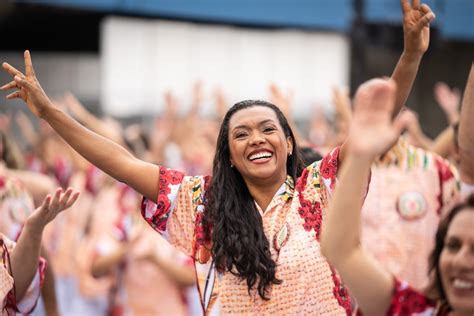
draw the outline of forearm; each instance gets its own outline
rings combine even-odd
[[[34,227],[27,221],[22,231],[15,247],[11,255],[11,266],[13,277],[15,281],[15,288],[17,301],[21,300],[26,292],[38,270],[41,241],[43,229],[41,228]]]
[[[393,112],[393,116],[397,115],[405,104],[411,91],[413,84],[414,83],[423,54],[422,53],[410,52],[404,51],[401,56],[393,72],[391,77],[395,82],[397,86],[397,89],[395,105]]]
[[[94,260],[91,268],[91,272],[93,276],[98,278],[108,274],[120,264],[124,260],[127,253],[126,247],[119,247],[114,251],[108,254],[104,255],[97,255]]]
[[[431,151],[441,156],[446,159],[448,159],[450,155],[454,152],[455,146],[455,136],[454,132],[453,127],[449,126],[439,134],[435,140],[434,140],[430,150]]]
[[[423,133],[424,132],[420,129],[421,130],[411,131],[409,129],[409,137],[410,135],[412,142],[413,140],[413,145],[414,145],[423,149],[428,150],[433,147],[433,141]]]
[[[167,259],[159,258],[158,256],[154,256],[153,260],[152,260],[155,265],[171,279],[175,282],[181,287],[185,287],[194,285],[196,281],[195,278],[195,272],[193,267]]]
[[[9,176],[15,177],[21,181],[25,186],[28,191],[32,196],[34,201],[35,206],[39,206],[44,198],[49,192],[53,192],[57,185],[53,179],[45,175],[38,173],[29,171],[21,170],[14,170],[8,169],[6,173]]]
[[[121,146],[106,138],[91,131],[84,127],[64,112],[51,106],[41,117],[47,121],[50,125],[74,150],[91,163],[115,179],[128,185],[141,194],[154,201],[158,194],[159,173],[156,165],[139,160]]]
[[[474,131],[473,127],[474,123],[474,64],[471,64],[471,68],[470,72],[464,93],[462,104],[458,138],[460,158],[460,171],[462,180],[470,184],[474,184]]]
[[[360,211],[365,193],[371,162],[371,158],[358,157],[350,153],[348,153],[340,172],[338,175],[339,181],[330,205],[327,217],[324,224],[323,235],[321,244],[323,253],[337,268],[338,264],[343,263],[345,257],[350,256],[352,252],[358,248],[360,244],[360,230],[361,228]]]

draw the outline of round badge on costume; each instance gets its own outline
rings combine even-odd
[[[397,203],[397,210],[401,217],[406,220],[414,220],[422,217],[426,214],[427,210],[427,203],[425,197],[419,192],[414,191],[410,192],[406,192],[399,196]]]

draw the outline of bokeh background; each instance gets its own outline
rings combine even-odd
[[[170,89],[182,99],[184,110],[191,96],[193,84],[200,79],[204,88],[203,114],[212,112],[212,91],[221,87],[229,103],[248,98],[268,98],[268,85],[273,82],[294,95],[292,113],[303,129],[309,113],[319,106],[331,111],[331,87],[348,87],[352,93],[359,84],[374,76],[390,76],[403,47],[400,0],[124,0],[54,0],[6,1],[0,2],[0,57],[16,66],[22,67],[22,51],[30,48],[39,79],[48,94],[54,97],[70,90],[94,113],[110,115],[121,120],[138,120],[162,112],[164,92]],[[444,81],[451,87],[464,88],[470,64],[474,57],[474,0],[432,0],[427,1],[437,16],[432,28],[430,48],[424,58],[412,93],[406,105],[418,112],[422,127],[428,135],[434,137],[447,125],[446,120],[433,95],[434,83]],[[24,106],[15,101],[1,107],[1,111],[13,111]],[[7,83],[8,77],[3,73],[0,80]]]

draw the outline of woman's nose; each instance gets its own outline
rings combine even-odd
[[[461,250],[457,252],[453,258],[452,263],[456,268],[459,268],[474,269],[474,250],[472,246],[464,245]]]
[[[265,142],[265,138],[259,133],[253,133],[250,139],[250,144],[254,145],[263,143]]]

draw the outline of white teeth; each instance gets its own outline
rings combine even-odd
[[[467,281],[458,279],[455,279],[453,282],[453,287],[460,289],[474,289],[474,283],[472,282]]]
[[[267,158],[272,157],[272,154],[268,152],[262,152],[254,154],[249,157],[250,160],[254,160],[262,158]]]

